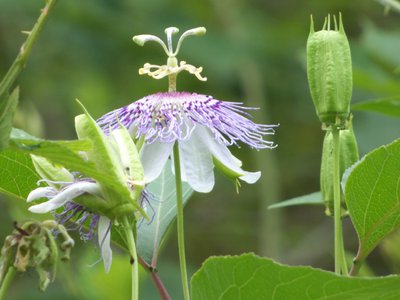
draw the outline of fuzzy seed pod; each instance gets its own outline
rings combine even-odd
[[[330,16],[327,17],[322,30],[314,32],[314,25],[311,17],[311,23],[310,32],[307,43],[307,72],[310,91],[316,110],[318,116],[321,122],[328,126],[337,123],[337,119],[343,124],[349,116],[350,110],[350,102],[352,94],[352,67],[350,49],[348,41],[345,33],[343,27],[341,15],[339,15],[339,29],[337,25],[336,18],[334,18],[334,31],[330,27]]]

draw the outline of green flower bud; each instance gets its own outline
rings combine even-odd
[[[328,126],[336,124],[339,118],[340,123],[344,123],[349,116],[350,110],[350,102],[352,94],[352,67],[350,49],[346,35],[343,28],[341,15],[339,15],[339,30],[337,27],[336,18],[334,18],[334,31],[330,27],[330,15],[326,18],[322,31],[314,32],[313,18],[311,22],[310,32],[307,43],[307,72],[310,90],[317,114],[321,122]]]
[[[331,131],[327,131],[325,135],[323,145],[321,166],[320,181],[320,186],[323,199],[326,205],[326,215],[332,215],[334,202],[333,179],[334,160],[333,155],[333,137]],[[339,149],[340,153],[340,177],[342,177],[345,170],[354,164],[359,158],[357,143],[350,121],[348,129],[341,130],[339,135],[340,145]],[[341,203],[344,210],[347,210],[343,193],[341,196]]]

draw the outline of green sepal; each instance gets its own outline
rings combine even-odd
[[[213,162],[216,168],[221,172],[228,178],[232,180],[236,181],[239,177],[244,175],[243,173],[239,173],[233,170],[224,164],[215,157],[213,155]],[[240,168],[241,165],[241,161],[237,159],[237,161]]]

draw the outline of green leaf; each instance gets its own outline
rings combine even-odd
[[[357,103],[351,106],[353,110],[371,111],[381,113],[389,116],[396,117],[400,117],[400,97],[393,97],[389,98],[382,98],[365,101]]]
[[[315,192],[313,193],[293,198],[268,206],[268,209],[272,209],[288,207],[292,206],[305,205],[324,205],[321,192]]]
[[[157,266],[157,259],[162,241],[168,228],[176,218],[176,196],[175,177],[172,173],[171,168],[171,162],[168,161],[161,174],[154,182],[150,183],[147,189],[154,199],[150,200],[150,205],[147,209],[147,213],[151,219],[150,223],[143,219],[142,223],[138,224],[137,233],[137,242],[138,252],[144,261],[154,268]],[[193,192],[189,185],[183,182],[182,186],[183,192],[183,198],[184,204],[186,203]]]
[[[0,152],[0,192],[5,193],[5,194],[23,199],[26,199],[27,195],[34,189],[37,188],[37,181],[41,179],[37,174],[31,160],[30,155],[10,149],[5,150]]]
[[[400,180],[400,140],[396,140],[395,142],[378,148],[369,153],[349,170],[345,174],[343,180],[344,191],[349,213],[359,238],[359,249],[356,260],[363,261],[367,256],[377,245],[380,241],[400,225],[400,200],[399,196]]]
[[[225,300],[247,299],[292,300],[305,299],[309,300],[324,299],[336,300],[349,299],[359,300],[374,299],[384,300],[389,299],[398,299],[400,295],[400,276],[394,276],[367,278],[346,277],[337,275],[333,273],[309,267],[294,267],[281,265],[269,259],[261,258],[253,254],[246,254],[239,256],[211,257],[203,265],[193,276],[191,282],[192,300],[214,299]]]
[[[46,158],[54,163],[59,164],[72,171],[76,172],[80,172],[88,177],[94,178],[99,181],[108,181],[113,182],[113,178],[105,172],[99,172],[94,164],[83,158],[79,153],[81,151],[87,151],[92,148],[92,143],[87,140],[57,141],[44,140],[30,135],[27,133],[19,129],[13,129],[11,133],[11,149],[26,154],[32,154]]]
[[[8,145],[9,137],[12,127],[12,122],[14,114],[18,104],[19,94],[19,90],[20,89],[16,88],[9,97],[7,93],[0,97],[0,150],[5,149]]]

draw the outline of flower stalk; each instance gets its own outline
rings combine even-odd
[[[135,238],[134,230],[129,221],[127,216],[123,216],[121,220],[125,237],[126,242],[131,258],[130,263],[131,261],[132,281],[132,300],[139,300],[139,272],[138,267],[139,263],[136,249]]]
[[[178,143],[175,143],[173,150],[174,164],[176,185],[177,207],[177,224],[178,244],[179,258],[180,262],[181,276],[183,291],[185,300],[189,300],[190,298],[188,281],[187,277],[186,258],[185,253],[184,230],[183,200],[182,191],[182,185],[181,176],[180,163],[179,148]]]
[[[185,251],[184,230],[183,198],[182,185],[181,170],[180,166],[181,166],[179,150],[179,142],[176,142],[173,147],[173,151],[174,165],[175,174],[177,209],[177,224],[178,246],[181,276],[182,286],[184,297],[185,300],[189,300],[190,296],[187,272]],[[168,92],[176,92],[176,85],[177,73],[173,73],[168,76]],[[176,53],[169,57],[167,63],[168,67],[174,68],[177,64],[177,60],[175,57],[180,46],[181,41],[183,36],[182,36],[178,43],[178,47]],[[168,47],[170,52],[173,52],[172,45],[171,34],[167,33],[175,33],[178,31],[168,31],[168,27],[166,31],[168,38]]]
[[[0,300],[3,300],[15,276],[17,271],[15,267],[11,266],[12,267],[9,267],[6,275],[1,285],[0,290]]]
[[[340,179],[340,129],[336,126],[332,126],[333,147],[333,177],[334,211],[334,236],[335,252],[335,273],[340,274],[348,275],[347,263],[346,262],[344,249],[343,234],[341,215],[341,202]]]

